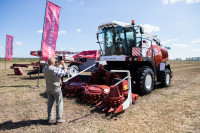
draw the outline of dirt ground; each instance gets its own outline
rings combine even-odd
[[[47,117],[46,105],[47,99],[45,96],[45,83],[43,75],[41,75],[39,84],[40,88],[36,88],[37,82],[37,76],[33,75],[31,78],[27,75],[19,76],[14,75],[13,69],[9,69],[12,63],[7,63],[7,69],[5,72],[4,62],[0,62],[0,132],[60,132],[98,132],[102,133],[111,132],[134,132],[138,133],[145,132],[149,133],[151,132],[156,133],[167,132],[193,132],[200,133],[200,62],[178,61],[170,61],[174,76],[171,83],[171,86],[166,88],[158,88],[148,95],[144,96],[140,96],[138,101],[130,107],[123,113],[113,118],[107,116],[103,113],[93,112],[94,107],[77,103],[75,99],[64,98],[64,108],[63,117],[66,121],[65,123],[57,125],[50,125],[46,124],[45,120]],[[33,68],[30,67],[21,69],[26,73]]]

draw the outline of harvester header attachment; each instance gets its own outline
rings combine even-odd
[[[95,107],[100,110],[109,113],[113,112],[114,114],[122,112],[124,110],[130,106],[134,101],[138,99],[138,95],[136,94],[132,94],[131,83],[131,79],[130,72],[127,70],[116,70],[106,71],[101,64],[100,67],[96,69],[88,79],[89,80],[86,81],[82,80],[86,78],[81,75],[77,75],[73,77],[72,77],[68,80],[64,81],[62,90],[64,95],[69,96],[78,96],[76,95],[82,96],[83,101],[88,102],[86,103],[96,104]],[[128,75],[124,77],[120,76],[121,74]],[[92,67],[96,65],[91,66]]]

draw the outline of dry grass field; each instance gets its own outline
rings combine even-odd
[[[77,103],[75,99],[64,98],[64,111],[63,116],[66,121],[65,123],[57,125],[49,125],[44,122],[47,116],[46,107],[47,98],[45,96],[45,83],[43,75],[41,73],[40,82],[40,88],[35,88],[37,81],[37,76],[33,75],[31,78],[27,75],[19,76],[14,75],[13,69],[9,69],[12,63],[7,63],[7,71],[5,71],[4,62],[0,62],[0,132],[60,132],[98,132],[102,133],[113,132],[132,132],[140,133],[145,132],[147,133],[156,132],[160,133],[165,132],[193,132],[200,133],[200,62],[172,61],[170,61],[174,76],[171,83],[171,86],[167,88],[158,88],[148,95],[139,97],[138,101],[130,107],[123,113],[113,118],[111,118],[103,113],[93,112],[94,107]],[[33,68],[30,67],[21,69],[26,73]]]

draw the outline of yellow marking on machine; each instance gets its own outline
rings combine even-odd
[[[126,85],[122,88],[125,90],[128,90],[128,85]]]

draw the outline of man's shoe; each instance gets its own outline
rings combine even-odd
[[[54,120],[48,120],[49,125],[50,124],[53,124],[54,122]]]
[[[61,120],[57,120],[57,123],[64,123],[66,121],[62,119]]]

